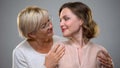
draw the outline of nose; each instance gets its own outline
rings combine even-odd
[[[49,22],[48,29],[52,29],[53,27],[52,22]]]
[[[64,25],[64,21],[62,19],[60,22],[60,26],[62,27]]]

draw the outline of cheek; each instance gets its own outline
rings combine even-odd
[[[69,28],[73,27],[74,26],[74,22],[73,21],[69,21],[64,24]]]
[[[69,23],[68,26],[71,30],[77,30],[80,26],[79,22],[74,22],[76,21]]]
[[[41,33],[40,31],[37,35],[40,37],[42,37],[46,36],[47,32],[43,31]]]
[[[73,34],[79,32],[79,31],[81,27],[80,25],[76,23],[77,24],[73,23],[75,24],[72,24],[69,28],[70,33]]]
[[[80,26],[76,25],[74,25],[70,27],[70,31],[74,32],[79,31]]]

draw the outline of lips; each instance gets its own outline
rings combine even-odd
[[[62,32],[64,32],[64,29],[62,29]]]
[[[67,29],[64,28],[62,28],[62,32],[63,32]]]

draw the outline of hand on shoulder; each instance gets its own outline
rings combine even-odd
[[[100,51],[99,51],[97,55],[97,59],[100,63],[101,68],[102,67],[109,68],[114,68],[112,59],[108,53],[106,51],[102,50]]]

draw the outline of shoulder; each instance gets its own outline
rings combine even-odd
[[[54,41],[66,41],[67,39],[61,36],[55,35],[53,37]]]
[[[61,36],[55,35],[53,37],[53,43],[54,43],[53,47],[57,45],[62,45],[63,47],[65,43],[68,39]]]
[[[23,54],[27,49],[28,51],[28,45],[29,45],[27,41],[25,40],[22,41],[22,42],[17,45],[15,49],[13,49],[13,54],[15,55],[19,55]]]
[[[92,42],[88,42],[88,45],[91,49],[92,50],[94,50],[98,52],[102,50],[103,51],[107,52],[106,48],[104,47],[102,46],[104,45],[97,44]],[[91,46],[89,46],[89,45],[90,45]]]
[[[18,44],[15,48],[14,50],[22,49],[26,47],[27,44],[28,46],[28,44],[27,40],[24,40]]]
[[[102,56],[109,55],[109,54],[106,48],[103,47],[103,45],[98,44],[91,42],[89,42],[88,45],[87,49],[89,53],[89,55],[90,53],[92,58],[93,54],[96,58],[98,55]]]
[[[102,46],[104,45],[97,44],[92,42],[88,42],[88,45],[92,46],[93,48],[102,49],[106,49]]]
[[[53,42],[56,43],[62,43],[68,39],[61,36],[55,35],[53,37]]]

